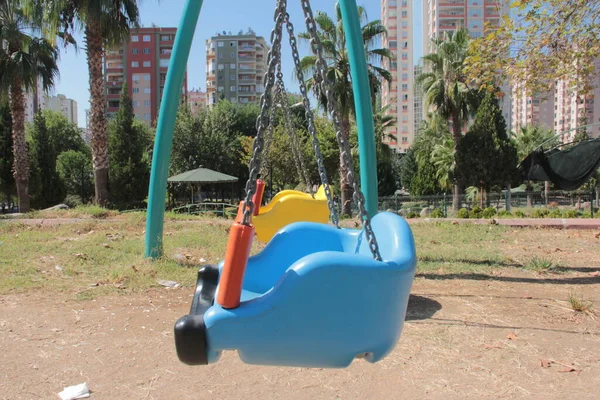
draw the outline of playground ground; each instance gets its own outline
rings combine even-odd
[[[143,224],[133,218],[120,223],[76,222],[70,224],[41,226],[0,224],[0,399],[51,399],[66,386],[87,382],[95,399],[360,399],[567,398],[596,399],[600,382],[600,232],[592,230],[566,230],[442,224],[419,224],[413,225],[420,261],[403,336],[392,354],[374,366],[361,360],[342,370],[262,367],[242,364],[234,352],[227,352],[218,364],[202,367],[188,367],[178,362],[173,345],[172,323],[188,311],[194,268],[200,257],[213,261],[226,241],[226,232],[214,221],[179,222],[169,220],[166,225],[166,260],[157,264],[144,263],[138,253],[143,245]],[[169,290],[156,284],[156,279],[174,279],[185,286]]]

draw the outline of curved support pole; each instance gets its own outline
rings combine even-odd
[[[368,76],[365,50],[357,7],[356,0],[339,0],[343,23],[345,27],[345,33],[349,57],[356,113],[356,119],[358,131],[358,136],[360,167],[361,185],[365,198],[366,208],[371,218],[378,212],[378,189],[376,149],[370,86]]]
[[[164,223],[165,199],[169,165],[172,147],[174,130],[184,77],[195,30],[198,20],[203,0],[187,0],[175,39],[160,110],[155,141],[149,189],[149,199],[147,217],[145,252],[145,257],[156,258],[162,256],[162,240]]]

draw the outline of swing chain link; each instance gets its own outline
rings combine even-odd
[[[327,108],[332,118],[337,139],[340,149],[342,158],[347,170],[347,178],[353,188],[353,198],[359,209],[363,227],[368,244],[373,256],[377,260],[381,260],[381,256],[376,238],[371,225],[370,217],[365,207],[365,198],[355,178],[353,162],[350,156],[351,152],[349,144],[342,133],[341,126],[341,120],[337,103],[327,76],[328,69],[327,64],[323,55],[323,47],[318,33],[316,24],[309,0],[301,0],[303,11],[308,32],[310,36],[310,42],[313,53],[317,56],[317,60],[315,64],[316,72],[315,77],[320,89],[321,93],[325,93],[327,101]]]
[[[317,163],[319,173],[326,197],[328,206],[330,213],[330,219],[336,228],[340,229],[338,212],[333,200],[333,196],[326,172],[321,151],[316,129],[314,122],[314,114],[311,108],[301,63],[293,25],[289,19],[289,14],[285,16],[286,26],[287,29],[297,76],[299,83],[300,92],[302,96],[309,133],[310,133]]]
[[[278,98],[282,108],[285,131],[286,129],[290,137],[292,150],[295,154],[295,161],[301,180],[304,180],[309,191],[310,195],[314,197],[314,193],[310,178],[309,172],[304,161],[301,144],[292,116],[289,104],[289,100],[283,79],[283,74],[281,70],[281,62],[277,68],[277,76]]]
[[[271,38],[272,48],[267,57],[268,67],[263,80],[264,88],[264,92],[260,100],[260,104],[261,110],[256,122],[257,134],[253,144],[253,155],[249,167],[250,172],[248,180],[245,187],[246,195],[243,206],[244,211],[242,224],[246,226],[250,226],[253,213],[256,205],[252,201],[257,188],[256,181],[261,164],[261,159],[264,143],[264,132],[270,122],[270,111],[272,107],[273,95],[272,91],[275,79],[275,69],[280,60],[281,55],[280,51],[282,38],[284,17],[287,13],[287,0],[278,0],[274,16],[275,26],[271,33]]]
[[[263,153],[269,154],[270,144],[271,144],[274,126],[275,115],[274,108],[271,108],[270,112],[269,121],[265,142],[263,150]],[[268,157],[264,156],[261,161],[261,165],[260,170],[261,175],[266,178],[270,173],[267,168]]]

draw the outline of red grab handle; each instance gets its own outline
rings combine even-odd
[[[254,204],[254,214],[255,216],[259,214],[261,203],[262,205],[262,200],[266,184],[264,180],[258,179],[256,183],[256,191],[254,195],[252,200]]]
[[[243,280],[255,233],[255,229],[253,225],[247,226],[237,222],[232,225],[229,236],[222,274],[219,285],[219,290],[217,298],[217,302],[224,308],[229,309],[237,308],[240,304]]]

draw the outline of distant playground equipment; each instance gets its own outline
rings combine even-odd
[[[412,232],[404,219],[393,213],[377,213],[377,181],[373,118],[365,54],[355,0],[340,0],[339,5],[345,26],[357,118],[362,191],[355,177],[349,144],[341,134],[338,108],[327,76],[326,65],[310,2],[305,0],[301,2],[313,52],[317,59],[315,69],[324,93],[328,94],[328,110],[333,120],[342,157],[360,214],[363,229],[341,229],[326,178],[321,175],[322,187],[312,201],[325,197],[332,225],[316,222],[295,222],[285,225],[275,233],[261,252],[250,257],[252,242],[261,217],[260,204],[265,183],[258,178],[265,142],[265,133],[270,123],[269,113],[273,103],[276,69],[280,62],[284,25],[288,34],[307,117],[316,150],[313,118],[300,64],[293,27],[289,19],[286,0],[277,0],[265,85],[244,200],[240,203],[236,219],[231,228],[224,262],[201,267],[189,314],[179,319],[175,325],[175,344],[180,361],[190,365],[202,365],[216,362],[224,350],[237,350],[243,361],[252,364],[339,368],[348,366],[357,357],[375,363],[391,352],[399,339],[403,326],[416,265],[416,254]],[[181,83],[202,1],[188,0],[176,40],[160,114],[152,169],[146,242],[146,256],[155,257],[161,255],[166,177]],[[273,228],[278,222],[266,222],[267,215],[284,216],[276,207],[285,207],[287,196],[292,196],[287,204],[300,204],[303,200],[299,193],[282,193],[277,201],[264,207],[263,225]],[[305,216],[298,213],[292,220]]]

